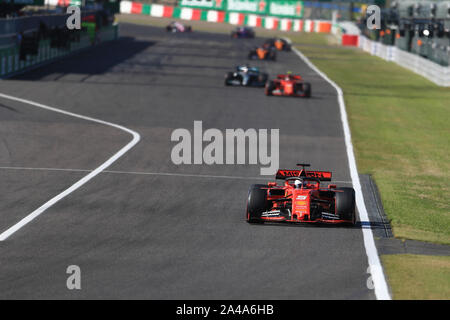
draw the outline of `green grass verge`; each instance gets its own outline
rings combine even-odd
[[[450,257],[446,256],[434,256],[416,255],[403,254],[399,255],[385,255],[381,256],[385,270],[388,276],[388,280],[392,288],[392,294],[394,299],[408,300],[419,299],[423,300],[427,299],[450,299]]]

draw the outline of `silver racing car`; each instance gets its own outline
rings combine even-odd
[[[251,67],[247,65],[240,65],[242,66],[237,66],[234,72],[228,72],[225,76],[225,85],[228,86],[234,85],[235,86],[249,86],[264,87],[268,79],[268,74],[262,72],[256,67]]]

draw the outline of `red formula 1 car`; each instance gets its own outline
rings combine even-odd
[[[355,202],[355,192],[353,188],[345,187],[337,188],[336,185],[331,184],[326,188],[321,188],[320,181],[331,181],[332,172],[322,171],[308,171],[304,168],[310,164],[297,164],[303,167],[301,170],[287,170],[279,169],[276,175],[276,179],[284,179],[284,184],[280,185],[275,182],[270,182],[265,185],[260,184],[251,186],[248,194],[246,218],[248,223],[281,222],[287,222],[296,223],[300,222],[313,223],[343,223],[355,225],[356,221]]]
[[[283,96],[306,97],[311,97],[311,87],[310,83],[304,81],[300,75],[292,75],[289,73],[284,75],[278,75],[276,79],[268,82],[265,88],[265,94],[268,96],[276,95],[277,96]]]

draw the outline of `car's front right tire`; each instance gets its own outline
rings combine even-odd
[[[343,187],[336,189],[335,197],[335,212],[343,219],[348,221],[352,225],[356,225],[356,212],[355,193],[354,189],[349,187]]]
[[[311,98],[311,87],[310,83],[303,83],[303,89],[305,97],[309,98],[310,96]]]

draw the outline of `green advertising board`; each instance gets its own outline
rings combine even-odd
[[[268,8],[268,2],[271,0],[226,0],[226,10],[230,12],[248,13],[259,14],[267,14]]]
[[[304,6],[303,1],[288,0],[280,1],[270,1],[268,13],[269,15],[274,16],[294,18],[303,18],[303,10]]]
[[[178,4],[182,7],[189,7],[203,9],[205,9],[226,10],[225,3],[226,5],[226,0],[180,0]]]
[[[182,7],[187,7],[203,9],[223,10],[229,12],[249,13],[263,15],[291,18],[303,18],[303,1],[299,0],[180,0],[179,5]]]

